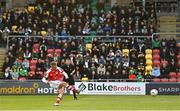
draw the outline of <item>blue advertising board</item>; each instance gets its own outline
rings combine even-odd
[[[10,95],[13,94],[11,95],[18,94],[16,95],[25,94],[31,95],[36,94],[57,94],[58,92],[58,90],[53,88],[49,87],[50,86],[40,81],[25,82],[21,82],[15,81],[17,82],[1,82],[0,80],[0,95],[6,95],[6,94]]]
[[[154,89],[156,89],[158,91],[158,95],[180,95],[180,83],[147,83],[146,86],[146,95],[149,95],[151,90]]]

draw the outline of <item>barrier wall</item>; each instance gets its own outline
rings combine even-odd
[[[157,89],[159,95],[180,95],[180,83],[152,83],[134,82],[76,82],[75,85],[75,87],[80,89],[81,91],[80,95],[81,94],[88,95],[149,95],[151,90],[153,89]],[[23,94],[34,95],[56,94],[57,94],[57,89],[50,88],[49,85],[46,84],[40,81],[32,81],[20,82],[18,81],[14,82],[0,81],[0,95],[12,95],[16,94],[19,95]],[[69,94],[68,90],[67,92],[66,90],[65,92]]]
[[[158,95],[180,95],[180,83],[147,83],[146,86],[146,94],[149,95],[151,90],[153,89],[157,89],[158,91]]]
[[[103,94],[108,95],[145,95],[145,83],[140,83],[124,82],[76,82],[76,84],[75,84],[77,88],[82,89],[81,94],[94,94],[99,95]]]
[[[48,85],[43,83],[39,81],[33,81],[35,82],[31,81],[33,82],[1,82],[0,85],[0,95],[13,94],[31,94],[29,95],[34,94],[53,94],[57,93],[57,90],[49,87]]]

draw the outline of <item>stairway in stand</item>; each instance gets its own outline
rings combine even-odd
[[[180,21],[176,22],[176,32],[179,33],[180,33]],[[180,42],[180,34],[177,34],[177,37]]]
[[[0,77],[1,79],[3,75],[2,68],[3,64],[5,59],[4,60],[5,56],[5,53],[6,49],[4,48],[0,48]]]
[[[160,16],[158,19],[159,23],[158,21],[158,27],[159,25],[158,29],[160,33],[180,33],[178,31],[180,30],[178,26],[180,25],[180,22],[175,21],[177,20],[177,17],[175,16]],[[179,35],[162,35],[162,37],[169,37],[170,36],[176,38],[178,41],[180,37],[177,36]]]

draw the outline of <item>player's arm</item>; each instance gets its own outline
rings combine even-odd
[[[42,83],[43,82],[47,84],[48,82],[48,81],[44,76],[42,79]]]
[[[64,71],[63,70],[63,74],[67,80],[69,78],[68,74]]]
[[[64,75],[65,79],[68,79],[69,77],[67,73],[62,69],[58,67],[58,70]]]
[[[42,78],[42,82],[46,83],[46,84],[50,81],[47,80],[49,72],[50,72],[50,68],[46,73],[44,77]]]
[[[74,75],[75,71],[75,68],[70,74],[70,75]]]
[[[75,67],[72,65],[73,70],[70,74],[70,75],[74,75],[76,71]]]

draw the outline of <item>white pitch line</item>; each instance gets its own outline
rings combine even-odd
[[[1,111],[180,111],[180,110],[170,110],[166,109],[168,110],[0,110]]]

